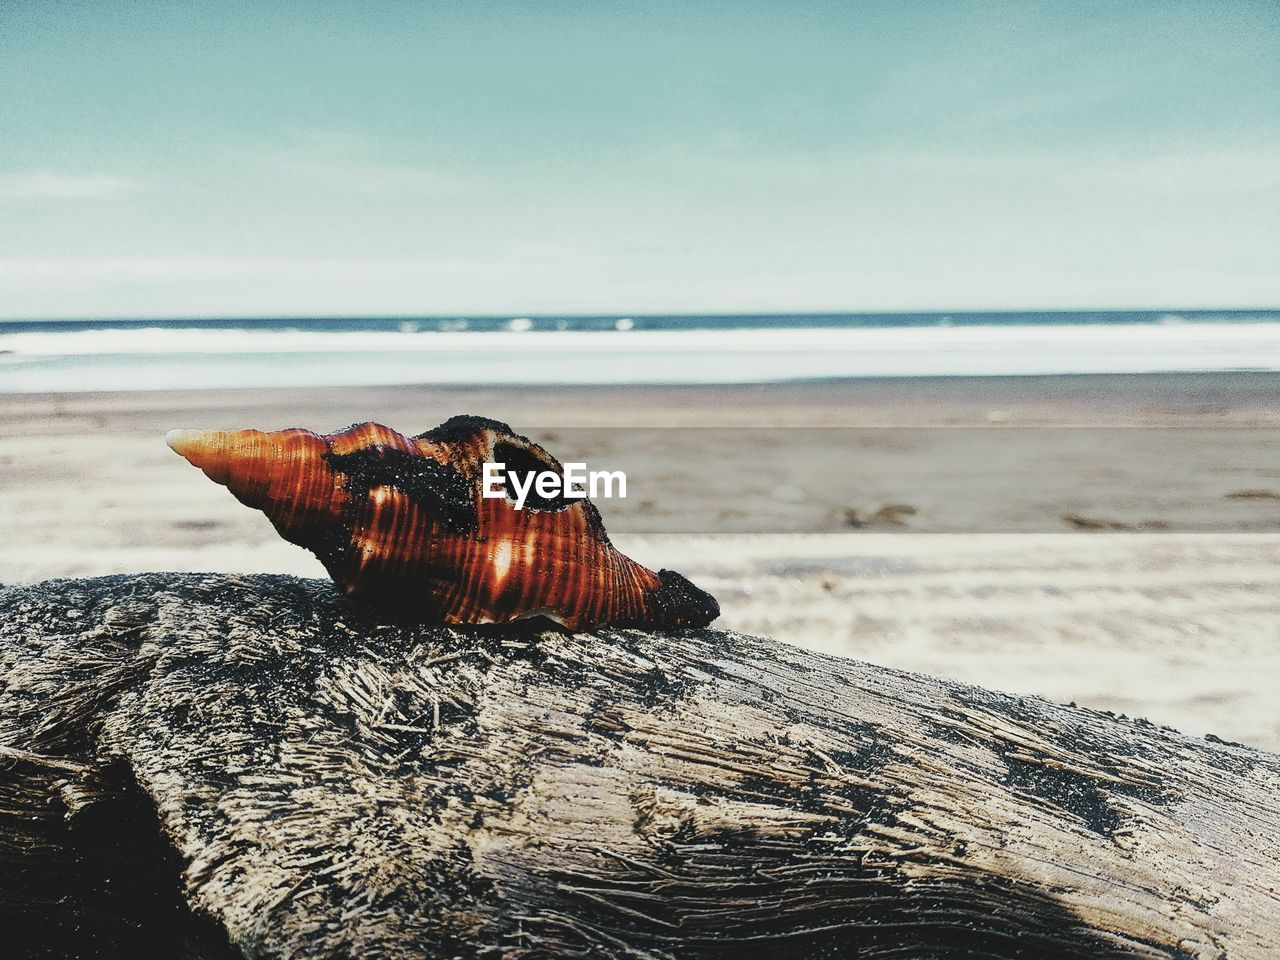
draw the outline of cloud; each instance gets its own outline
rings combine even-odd
[[[140,185],[132,179],[110,175],[94,174],[68,174],[44,171],[22,173],[0,174],[0,200],[15,201],[40,200],[82,200],[95,201],[109,199],[134,192]]]
[[[473,259],[452,257],[377,259],[306,257],[279,258],[265,257],[244,258],[181,256],[129,256],[117,257],[61,258],[39,257],[0,257],[0,280],[16,280],[32,283],[47,281],[53,282],[110,281],[133,283],[168,284],[198,281],[231,281],[314,282],[332,280],[377,282],[389,279],[419,280],[487,276],[498,270],[519,274],[537,272],[537,264],[495,262],[494,258]]]
[[[1056,181],[1077,186],[1109,185],[1172,194],[1237,194],[1272,190],[1280,185],[1280,145],[1267,144],[1246,148],[1212,148],[1190,151],[1183,149],[1154,150],[1146,154],[1108,155],[1097,153],[1066,154],[997,152],[983,154],[933,153],[914,152],[893,157],[891,162],[898,168],[937,176],[960,177],[984,177],[1002,180]]]
[[[397,159],[395,155],[417,145],[402,142],[372,141],[349,130],[321,128],[281,137],[281,145],[265,149],[251,148],[233,151],[232,160],[250,164],[286,177],[292,182],[304,182],[342,193],[397,196],[432,196],[457,195],[476,190],[482,183],[471,174],[437,163],[428,164]]]
[[[993,255],[983,248],[949,250],[947,258],[902,259],[890,248],[877,255],[838,249],[822,260],[780,261],[765,249],[743,261],[706,251],[675,258],[660,251],[641,258],[599,249],[576,256],[545,255],[537,247],[473,256],[370,258],[128,256],[74,258],[0,257],[0,317],[133,316],[296,316],[453,314],[740,312],[878,310],[1197,308],[1270,308],[1280,301],[1280,284],[1266,261],[1251,262],[1232,247],[1208,255],[1199,241],[1191,246],[1178,242],[1114,257],[1104,251],[1008,244]]]
[[[291,173],[304,176],[330,187],[348,192],[393,195],[456,195],[470,188],[473,184],[467,178],[426,167],[386,163],[356,163],[329,162],[313,159],[294,158],[280,163]]]
[[[834,197],[842,191],[881,189],[952,189],[958,191],[988,191],[995,198],[1005,186],[1022,184],[1048,189],[1067,188],[1125,196],[1136,194],[1178,198],[1225,198],[1267,194],[1280,188],[1280,141],[1237,146],[1171,147],[1120,151],[1081,148],[1073,151],[1050,150],[880,149],[838,148],[819,153],[781,148],[733,163],[713,152],[684,146],[656,149],[646,159],[650,165],[666,170],[696,171],[701,176],[714,169],[719,184],[752,182],[783,185],[795,197],[802,187],[821,187]]]

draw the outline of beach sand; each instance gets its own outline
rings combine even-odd
[[[162,435],[172,427],[307,427],[327,432],[367,418],[416,433],[462,411],[506,420],[565,459],[646,444],[648,463],[661,463],[665,447],[680,465],[705,452],[718,473],[650,470],[626,500],[599,503],[616,544],[645,564],[676,568],[720,598],[723,626],[878,663],[1137,716],[1184,730],[1280,751],[1280,702],[1273,696],[1280,651],[1280,374],[855,381],[743,387],[389,388],[0,396],[0,583],[160,569],[325,575],[315,558],[278,538],[264,517],[241,506],[164,447]],[[845,463],[840,481],[806,480],[805,463]],[[994,438],[1000,442],[973,459],[987,470],[961,469],[955,453]]]

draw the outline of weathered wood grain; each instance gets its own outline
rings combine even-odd
[[[329,957],[1272,957],[1280,954],[1280,758],[1224,743],[1196,741],[1148,724],[804,652],[772,641],[710,630],[673,635],[609,630],[594,634],[426,627],[390,623],[339,598],[327,581],[171,574],[54,582],[0,591],[0,923],[25,955]]]

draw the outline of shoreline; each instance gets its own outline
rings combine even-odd
[[[1140,376],[1147,373],[1280,372],[1280,321],[1245,323],[1054,324],[875,326],[632,329],[634,320],[617,320],[618,330],[569,329],[535,330],[531,319],[519,318],[500,331],[381,329],[340,327],[330,330],[207,328],[92,329],[60,333],[0,333],[0,350],[12,350],[0,366],[7,389],[16,392],[145,389],[251,389],[269,385],[339,384],[349,386],[437,383],[470,388],[485,382],[545,386],[616,384],[638,385],[828,383],[834,378],[873,379],[1090,375]]]
[[[1280,422],[1280,372],[1228,371],[1211,373],[1077,374],[828,379],[736,384],[617,385],[544,384],[514,387],[485,384],[284,387],[19,393],[0,393],[0,431],[6,431],[15,418],[118,412],[141,416],[190,410],[231,411],[269,406],[315,410],[321,418],[340,406],[389,411],[438,410],[444,420],[463,404],[491,404],[508,415],[468,411],[538,426],[606,426],[619,410],[594,408],[598,402],[624,401],[626,420],[654,426],[683,425],[702,419],[709,426],[811,425],[824,426],[990,425],[994,422],[1053,425],[1268,425]]]

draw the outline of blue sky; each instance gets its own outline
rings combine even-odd
[[[0,1],[0,316],[302,315],[1280,306],[1280,5],[1272,3],[572,3],[38,3]]]

